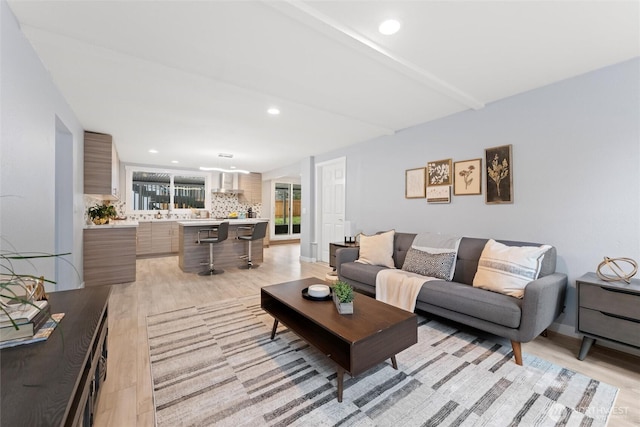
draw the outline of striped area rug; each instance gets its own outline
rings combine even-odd
[[[336,376],[334,364],[281,325],[275,340],[270,339],[272,318],[260,309],[258,297],[223,301],[199,307],[191,307],[149,316],[147,322],[157,426],[290,426],[543,426],[604,426],[617,394],[616,388],[526,354],[523,367],[514,364],[508,342],[502,343],[494,337],[489,338],[423,317],[419,318],[418,343],[397,355],[398,370],[394,370],[388,361],[353,379],[346,375],[343,403],[338,403],[336,397]]]

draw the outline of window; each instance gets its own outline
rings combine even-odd
[[[204,209],[210,204],[209,189],[209,175],[193,172],[157,170],[145,168],[135,168],[126,167],[127,173],[127,187],[128,191],[127,198],[130,211],[144,211],[186,209]]]
[[[291,235],[300,233],[301,217],[301,186],[298,184],[282,183],[275,183],[275,215],[274,219],[276,235]]]

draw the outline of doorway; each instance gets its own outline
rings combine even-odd
[[[74,240],[73,223],[74,218],[73,211],[74,202],[73,197],[73,136],[60,119],[56,117],[55,144],[55,254],[72,253]],[[55,291],[77,288],[77,274],[73,264],[71,255],[55,257]]]
[[[274,236],[276,239],[299,238],[301,223],[301,185],[293,183],[276,182],[274,192]]]
[[[318,256],[320,261],[329,263],[330,254],[330,243],[344,240],[344,228],[346,197],[346,159],[343,157],[331,161],[320,163],[316,165],[316,192],[317,196],[316,215],[317,220],[316,236],[318,236]]]

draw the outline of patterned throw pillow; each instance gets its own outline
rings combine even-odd
[[[473,286],[512,296],[518,298],[523,298],[526,285],[532,281],[538,278],[545,253],[552,247],[548,245],[536,246],[508,246],[491,239],[486,243],[479,260],[478,268],[473,281]]]
[[[456,258],[456,252],[447,252],[435,254],[430,253],[413,248],[409,248],[402,269],[403,270],[426,276],[433,277],[445,280],[449,280],[451,270]]]

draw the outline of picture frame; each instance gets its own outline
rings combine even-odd
[[[452,185],[452,159],[445,159],[441,160],[428,162],[427,167],[427,171],[428,177],[427,186]]]
[[[482,194],[482,177],[483,173],[482,166],[482,159],[480,158],[455,162],[453,167],[454,185],[454,195],[478,195]]]
[[[427,186],[427,203],[434,203],[443,204],[451,202],[451,186],[439,185],[433,186]]]
[[[485,171],[485,204],[504,204],[513,203],[513,173],[512,150],[512,144],[485,149],[485,162],[486,166]]]
[[[416,198],[426,198],[426,170],[425,166],[420,168],[408,169],[405,172],[405,198],[409,199]]]

